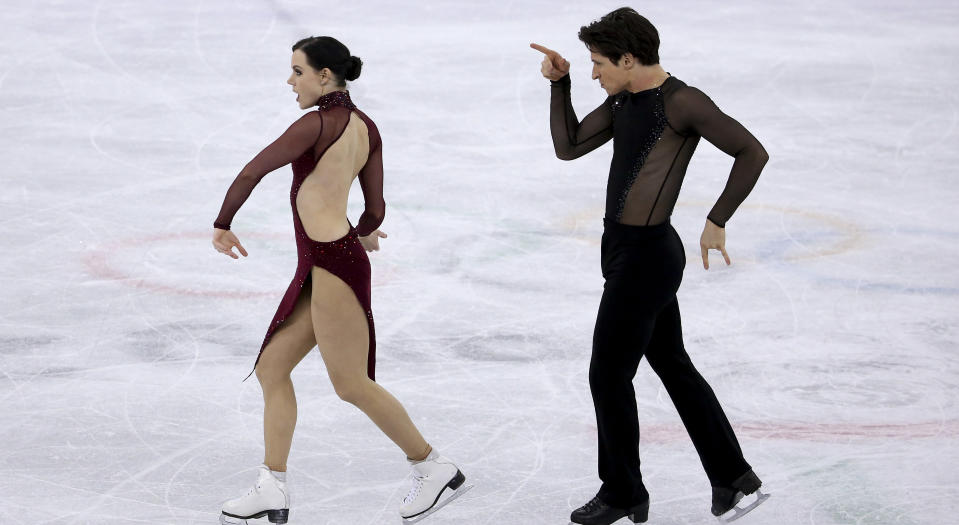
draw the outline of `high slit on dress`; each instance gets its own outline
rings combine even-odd
[[[298,217],[295,206],[295,188],[294,191],[294,221],[296,233],[298,264],[295,274],[269,326],[253,370],[273,335],[293,312],[298,299],[307,282],[311,279],[311,269],[315,266],[327,271],[341,280],[353,291],[366,316],[369,334],[368,363],[367,372],[370,379],[375,381],[375,344],[374,323],[371,308],[371,270],[369,260],[364,249],[359,241],[356,229],[351,224],[349,233],[339,239],[328,242],[314,241],[307,236]]]
[[[359,240],[359,236],[369,235],[382,223],[385,207],[382,196],[382,157],[380,136],[373,121],[354,106],[347,91],[335,91],[320,98],[318,110],[307,114],[295,123],[276,141],[265,149],[245,167],[228,192],[215,227],[228,230],[233,216],[262,177],[285,164],[292,163],[293,179],[290,193],[297,250],[297,267],[293,278],[268,328],[254,365],[254,370],[263,352],[276,332],[291,315],[314,266],[327,271],[341,280],[352,290],[366,315],[369,335],[367,374],[371,380],[375,380],[375,337],[371,303],[371,268],[366,252]],[[366,124],[369,135],[369,157],[358,175],[365,200],[366,208],[356,228],[351,223],[347,235],[332,241],[316,241],[308,236],[299,215],[296,203],[301,184],[313,173],[324,154],[344,133],[353,112]]]

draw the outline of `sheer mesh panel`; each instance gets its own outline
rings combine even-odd
[[[358,174],[365,201],[365,209],[358,222],[357,229],[360,236],[368,235],[380,225],[385,214],[385,202],[383,198],[383,171],[381,138],[375,125],[367,116],[357,109],[343,106],[333,106],[309,112],[292,124],[282,135],[253,158],[241,171],[229,188],[214,226],[218,228],[229,229],[236,212],[249,197],[254,187],[269,173],[299,159],[312,150],[311,162],[314,166],[324,152],[341,136],[347,125],[352,112],[356,112],[368,126],[370,153],[366,163]]]
[[[551,133],[557,157],[566,160],[576,159],[614,138],[614,152],[607,185],[606,218],[621,223],[635,225],[661,224],[669,218],[675,205],[689,162],[701,137],[735,158],[725,189],[707,216],[715,224],[723,226],[750,192],[768,158],[767,153],[755,137],[738,122],[722,112],[704,93],[670,76],[661,87],[635,93],[624,92],[608,98],[579,123],[571,105],[569,76],[552,83],[550,110]]]

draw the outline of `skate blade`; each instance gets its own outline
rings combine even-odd
[[[270,524],[287,524],[289,517],[289,509],[276,509],[272,510],[264,511],[245,517],[239,517],[221,512],[219,524],[224,525],[249,525],[248,520],[254,520],[260,518],[266,518]]]
[[[454,491],[450,496],[438,502],[430,509],[414,517],[406,518],[402,520],[403,525],[410,525],[421,521],[442,508],[468,491],[474,486],[472,485],[463,485]]]
[[[228,516],[221,514],[219,521],[220,525],[248,525],[247,521],[246,519],[236,518]]]
[[[755,492],[756,499],[745,507],[740,507],[738,503],[734,508],[717,518],[721,523],[730,523],[744,516],[766,501],[772,495],[757,489],[756,494]]]

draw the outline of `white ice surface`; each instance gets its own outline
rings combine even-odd
[[[380,382],[401,400],[429,440],[460,464],[477,488],[429,520],[441,524],[560,524],[596,491],[595,428],[586,375],[594,316],[601,290],[598,247],[610,146],[569,164],[554,158],[547,125],[548,89],[530,40],[560,49],[573,64],[574,104],[582,115],[603,100],[576,30],[623,1],[430,2],[58,1],[11,1],[0,8],[0,320],[0,524],[216,523],[220,502],[247,489],[262,453],[260,388],[254,379],[241,384],[295,265],[288,195],[289,167],[267,176],[233,222],[251,255],[238,263],[211,250],[209,232],[223,195],[237,170],[300,115],[286,80],[291,43],[311,33],[339,36],[366,65],[351,89],[355,102],[377,122],[384,138],[388,238],[372,257]],[[674,2],[637,5],[660,29],[665,69],[704,91],[761,139],[772,157],[756,189],[729,224],[727,246],[734,265],[701,269],[697,240],[706,214],[722,188],[732,160],[704,141],[692,162],[673,220],[685,243],[689,261],[680,293],[688,351],[719,395],[749,460],[774,496],[742,524],[954,524],[959,511],[958,473],[959,186],[958,182],[959,6],[954,2]],[[358,410],[338,400],[315,352],[293,373],[301,412],[291,459],[294,524],[394,524],[407,468],[401,453]],[[643,363],[635,381],[640,410],[644,474],[652,499],[650,524],[710,524],[708,480],[656,375]],[[354,221],[362,207],[356,190],[350,208]]]

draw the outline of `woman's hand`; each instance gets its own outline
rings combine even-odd
[[[370,234],[366,236],[360,236],[359,240],[366,251],[370,252],[379,250],[379,238],[388,238],[387,234],[379,230],[375,230]]]
[[[725,249],[725,230],[707,219],[700,241],[702,258],[704,267],[707,271],[709,269],[708,252],[709,249],[719,250],[723,256],[727,265],[731,264],[730,259]]]
[[[227,255],[235,259],[240,258],[232,251],[235,246],[238,250],[245,258],[248,254],[232,231],[214,228],[213,239],[212,243],[215,249],[219,252]]]
[[[541,65],[541,72],[544,77],[552,81],[557,81],[569,73],[570,66],[569,62],[562,57],[559,53],[550,49],[535,43],[531,43],[530,47],[543,53],[545,56]]]

